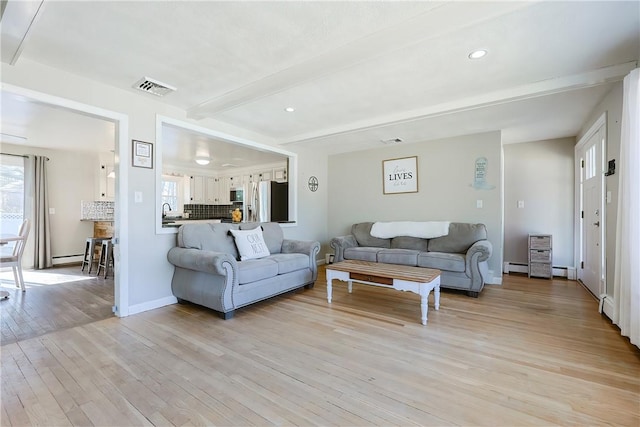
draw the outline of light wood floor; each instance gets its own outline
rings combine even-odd
[[[247,425],[396,425],[488,425],[492,426],[601,425],[639,426],[640,420],[640,351],[629,343],[609,321],[598,314],[596,301],[575,281],[532,279],[506,274],[503,286],[488,286],[476,300],[459,293],[442,291],[440,311],[429,310],[429,324],[421,326],[418,295],[354,284],[354,294],[348,294],[343,283],[334,281],[333,304],[327,304],[323,269],[313,290],[300,290],[237,311],[234,319],[223,321],[209,310],[193,305],[173,305],[121,319],[110,318],[2,345],[2,400],[1,425]]]
[[[40,283],[26,283],[27,289],[25,293],[15,287],[11,273],[7,272],[4,276],[10,277],[11,281],[0,281],[0,289],[10,293],[9,299],[0,301],[0,319],[1,323],[0,344],[2,345],[85,324],[113,317],[112,309],[114,298],[114,287],[112,275],[105,279],[103,275],[95,277],[95,267],[91,275],[82,271],[79,264],[36,271],[25,271],[25,279],[32,275],[38,277],[43,275]],[[43,282],[51,283],[44,286]]]

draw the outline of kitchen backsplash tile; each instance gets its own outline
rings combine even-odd
[[[111,201],[81,201],[81,220],[100,220],[113,221],[114,215],[115,202]]]
[[[189,213],[189,219],[199,219],[222,218],[231,218],[231,212],[233,208],[233,205],[216,205],[194,204],[184,204],[184,211]]]

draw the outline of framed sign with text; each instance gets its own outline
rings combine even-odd
[[[133,144],[132,163],[133,167],[153,168],[153,147],[152,143],[135,140],[132,140]]]
[[[386,160],[383,161],[383,194],[405,193],[418,192],[418,181],[417,156],[403,158]]]

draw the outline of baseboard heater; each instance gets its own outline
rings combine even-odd
[[[52,261],[53,265],[57,265],[72,264],[81,263],[83,259],[83,254],[76,254],[74,255],[66,255],[56,256],[52,257]]]
[[[576,280],[576,271],[574,267],[558,266],[552,266],[552,272],[554,277],[565,277],[570,280]],[[503,266],[503,273],[508,274],[511,272],[518,273],[523,273],[528,274],[529,270],[528,263],[505,262]]]

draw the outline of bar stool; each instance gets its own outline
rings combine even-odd
[[[104,277],[106,280],[109,266],[110,264],[113,268],[114,263],[113,258],[113,245],[110,239],[108,240],[103,240],[101,244],[97,270],[96,276],[100,276],[100,269],[104,267]]]
[[[97,245],[105,240],[109,240],[112,238],[98,238],[92,237],[86,239],[85,250],[83,258],[81,271],[84,271],[86,265],[90,266],[89,267],[88,273],[91,273],[92,266],[94,262],[98,262],[95,258],[95,252]]]

